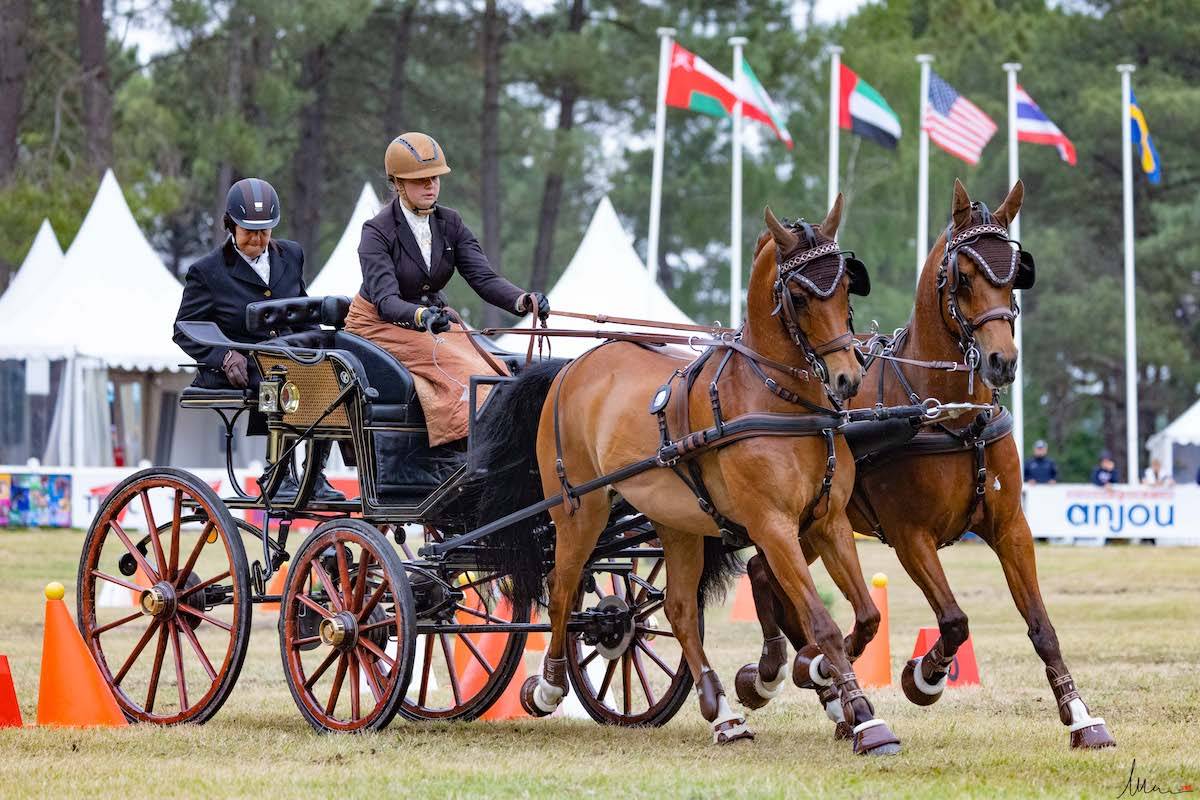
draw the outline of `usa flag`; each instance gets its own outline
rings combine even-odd
[[[1076,165],[1076,153],[1074,145],[1063,133],[1042,111],[1019,84],[1016,89],[1017,134],[1018,140],[1039,144],[1056,146],[1062,159],[1071,165]]]
[[[945,151],[972,165],[977,163],[986,144],[998,130],[994,121],[975,105],[960,95],[936,73],[931,73],[923,127],[929,134],[931,140]]]

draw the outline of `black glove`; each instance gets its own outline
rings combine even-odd
[[[518,309],[519,311],[532,312],[536,311],[537,316],[542,320],[546,320],[550,312],[550,305],[547,297],[543,294],[535,292],[532,292],[522,295],[522,303]]]
[[[448,312],[444,308],[436,307],[419,307],[415,313],[414,321],[417,327],[433,334],[443,333],[451,328],[451,319]]]
[[[229,383],[237,388],[247,388],[249,381],[248,360],[244,355],[235,350],[229,350],[222,361],[222,369]]]

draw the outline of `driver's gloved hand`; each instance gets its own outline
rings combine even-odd
[[[419,307],[414,314],[414,322],[417,327],[433,334],[443,333],[451,328],[451,319],[448,312],[444,308],[436,307]]]
[[[246,388],[249,383],[248,359],[242,354],[235,350],[231,350],[226,353],[222,363],[222,369],[229,383],[237,388]]]

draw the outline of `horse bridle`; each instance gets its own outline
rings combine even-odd
[[[790,286],[794,283],[801,289],[821,299],[828,299],[837,290],[843,277],[850,272],[850,293],[865,295],[870,291],[869,279],[864,263],[856,258],[853,251],[841,250],[835,239],[819,245],[813,226],[804,220],[799,220],[788,227],[793,231],[804,236],[798,246],[786,257],[776,249],[777,278],[773,289],[775,305],[772,315],[780,316],[785,330],[795,345],[801,349],[815,376],[827,387],[829,372],[824,360],[825,356],[839,351],[854,350],[855,344],[852,307],[847,332],[819,345],[813,345],[800,326],[798,316]],[[828,286],[819,286],[803,271],[817,260],[834,255],[838,260],[838,268]]]
[[[1035,273],[1032,255],[1020,248],[1020,242],[1010,237],[1006,227],[998,223],[984,203],[977,201],[971,204],[972,211],[980,212],[981,222],[967,227],[960,232],[956,232],[952,218],[945,232],[946,243],[936,282],[939,295],[939,307],[944,304],[951,321],[957,328],[957,342],[965,362],[972,372],[979,367],[980,354],[975,337],[976,331],[984,325],[995,320],[1006,320],[1015,333],[1015,321],[1020,311],[1015,295],[1010,295],[1009,306],[994,306],[969,319],[964,315],[959,305],[958,291],[961,284],[958,261],[959,252],[964,253],[977,265],[987,281],[998,288],[1012,284],[1014,289],[1027,289],[1033,286]],[[982,237],[993,237],[1012,246],[1011,260],[1003,274],[997,271],[974,246]]]

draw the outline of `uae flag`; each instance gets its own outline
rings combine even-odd
[[[783,117],[747,63],[743,59],[743,72],[736,83],[703,60],[677,43],[673,43],[665,102],[669,106],[683,108],[717,117],[732,116],[735,103],[741,98],[743,116],[761,122],[769,127],[791,148],[793,142],[783,123]]]
[[[885,147],[894,149],[901,135],[901,124],[898,116],[879,93],[843,63],[840,67],[839,86],[839,126],[855,134],[871,140]]]

